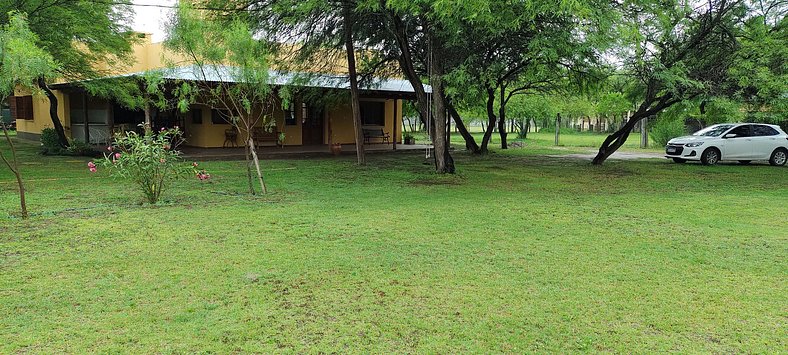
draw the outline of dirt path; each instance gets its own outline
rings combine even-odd
[[[607,159],[618,160],[626,160],[649,159],[665,159],[664,154],[656,152],[625,152],[617,151]],[[581,159],[584,160],[592,160],[596,155],[596,150],[589,150],[588,153],[580,153],[545,155],[549,157]]]

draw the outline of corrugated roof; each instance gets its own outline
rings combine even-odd
[[[318,74],[312,73],[288,72],[269,70],[269,84],[277,86],[285,86],[290,85],[295,86],[340,89],[349,90],[349,77],[341,75]],[[218,82],[236,82],[241,75],[235,75],[236,67],[228,66],[210,66],[204,67],[205,73],[203,74],[198,66],[193,65],[161,70],[164,78],[174,80],[185,80],[189,81],[204,80]],[[360,83],[360,90],[405,93],[413,93],[414,89],[408,80],[385,78],[373,78],[368,82]],[[123,76],[134,76],[143,75],[144,71],[125,75]],[[425,84],[424,88],[427,93],[431,93],[431,87]]]

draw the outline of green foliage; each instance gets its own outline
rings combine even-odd
[[[773,14],[761,12],[745,21],[738,34],[739,46],[730,69],[728,73],[737,86],[733,97],[745,103],[744,107],[748,113],[748,120],[761,122],[778,123],[788,120],[788,65],[785,60],[788,56],[788,17],[785,17],[785,6],[770,6],[768,12],[772,10]]]
[[[178,107],[187,107],[189,103],[199,97],[207,101],[210,106],[227,110],[232,117],[226,117],[229,123],[248,128],[253,127],[262,122],[263,126],[269,125],[273,122],[271,101],[273,92],[269,80],[269,53],[264,42],[254,38],[252,30],[246,22],[238,18],[224,22],[202,16],[198,11],[186,4],[181,4],[172,17],[165,44],[167,48],[186,56],[194,62],[193,73],[198,79],[195,84],[181,83],[180,87]]]
[[[22,14],[13,12],[8,14],[8,22],[0,27],[0,101],[3,102],[16,89],[22,89],[32,91],[37,94],[37,86],[35,82],[39,77],[50,77],[58,67],[50,55],[42,49],[37,46],[38,36],[30,30],[27,18]]]
[[[59,144],[59,138],[56,132],[53,128],[43,128],[40,133],[41,149],[41,154],[46,155],[62,155],[67,151]]]
[[[101,154],[95,150],[92,145],[89,144],[82,141],[76,140],[71,140],[69,145],[66,149],[66,151],[69,155],[76,156],[87,156],[91,157],[94,156]]]
[[[181,158],[177,146],[183,141],[181,132],[175,128],[145,135],[140,135],[135,132],[128,132],[116,135],[112,146],[108,147],[109,152],[101,162],[100,165],[109,170],[113,177],[129,180],[136,184],[149,203],[154,204],[158,202],[162,193],[174,179],[186,176],[194,173],[200,178],[205,173],[196,171],[196,163],[190,165],[185,163]],[[96,166],[92,162],[88,165],[92,173],[96,171]]]
[[[666,146],[669,140],[678,137],[683,136],[687,134],[684,120],[680,119],[672,119],[664,118],[659,120],[650,128],[649,133],[650,139],[659,146]]]
[[[136,39],[128,26],[128,19],[134,17],[131,6],[112,2],[90,1],[69,1],[28,0],[24,1],[0,1],[0,23],[13,22],[13,12],[28,15],[30,31],[36,34],[35,44],[47,53],[48,57],[55,58],[61,64],[57,69],[58,77],[73,79],[96,78],[107,73],[106,69],[113,69],[112,65],[105,69],[98,65],[102,63],[122,65],[127,64],[131,50],[130,44]],[[85,85],[97,84],[86,80]]]

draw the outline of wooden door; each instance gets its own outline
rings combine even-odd
[[[323,110],[319,108],[310,106],[302,103],[302,145],[319,145],[324,144],[323,139],[324,128],[323,123]]]

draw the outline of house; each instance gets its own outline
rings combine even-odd
[[[344,91],[346,99],[329,105],[295,95],[292,103],[284,109],[276,97],[271,111],[275,125],[264,130],[270,135],[284,134],[283,145],[326,145],[330,143],[354,144],[354,134],[349,95],[348,77],[339,71],[332,73],[296,73],[272,70],[269,74],[273,87],[305,87],[335,93]],[[59,102],[58,115],[70,139],[98,144],[107,144],[114,133],[141,129],[137,126],[144,121],[144,112],[130,110],[113,101],[90,96],[75,83],[62,82],[50,86]],[[402,141],[402,101],[415,99],[413,88],[406,79],[376,79],[361,87],[361,116],[365,132],[381,132],[390,137],[389,143]],[[173,110],[152,113],[153,128],[178,126],[182,130],[188,146],[210,148],[244,145],[243,139],[233,138],[231,126],[216,108],[197,103],[191,106],[188,112]],[[167,52],[160,43],[153,43],[148,35],[144,35],[143,40],[134,46],[134,63],[119,69],[113,69],[113,76],[136,76],[148,71],[166,68],[165,80],[196,80],[193,66],[184,60],[174,68],[164,63],[178,60],[177,56]],[[12,116],[17,121],[18,138],[38,140],[42,129],[52,126],[48,99],[43,96],[33,96],[18,92],[10,100]],[[383,143],[381,138],[369,143]],[[296,77],[307,77],[296,81]],[[276,143],[276,139],[266,141]]]

